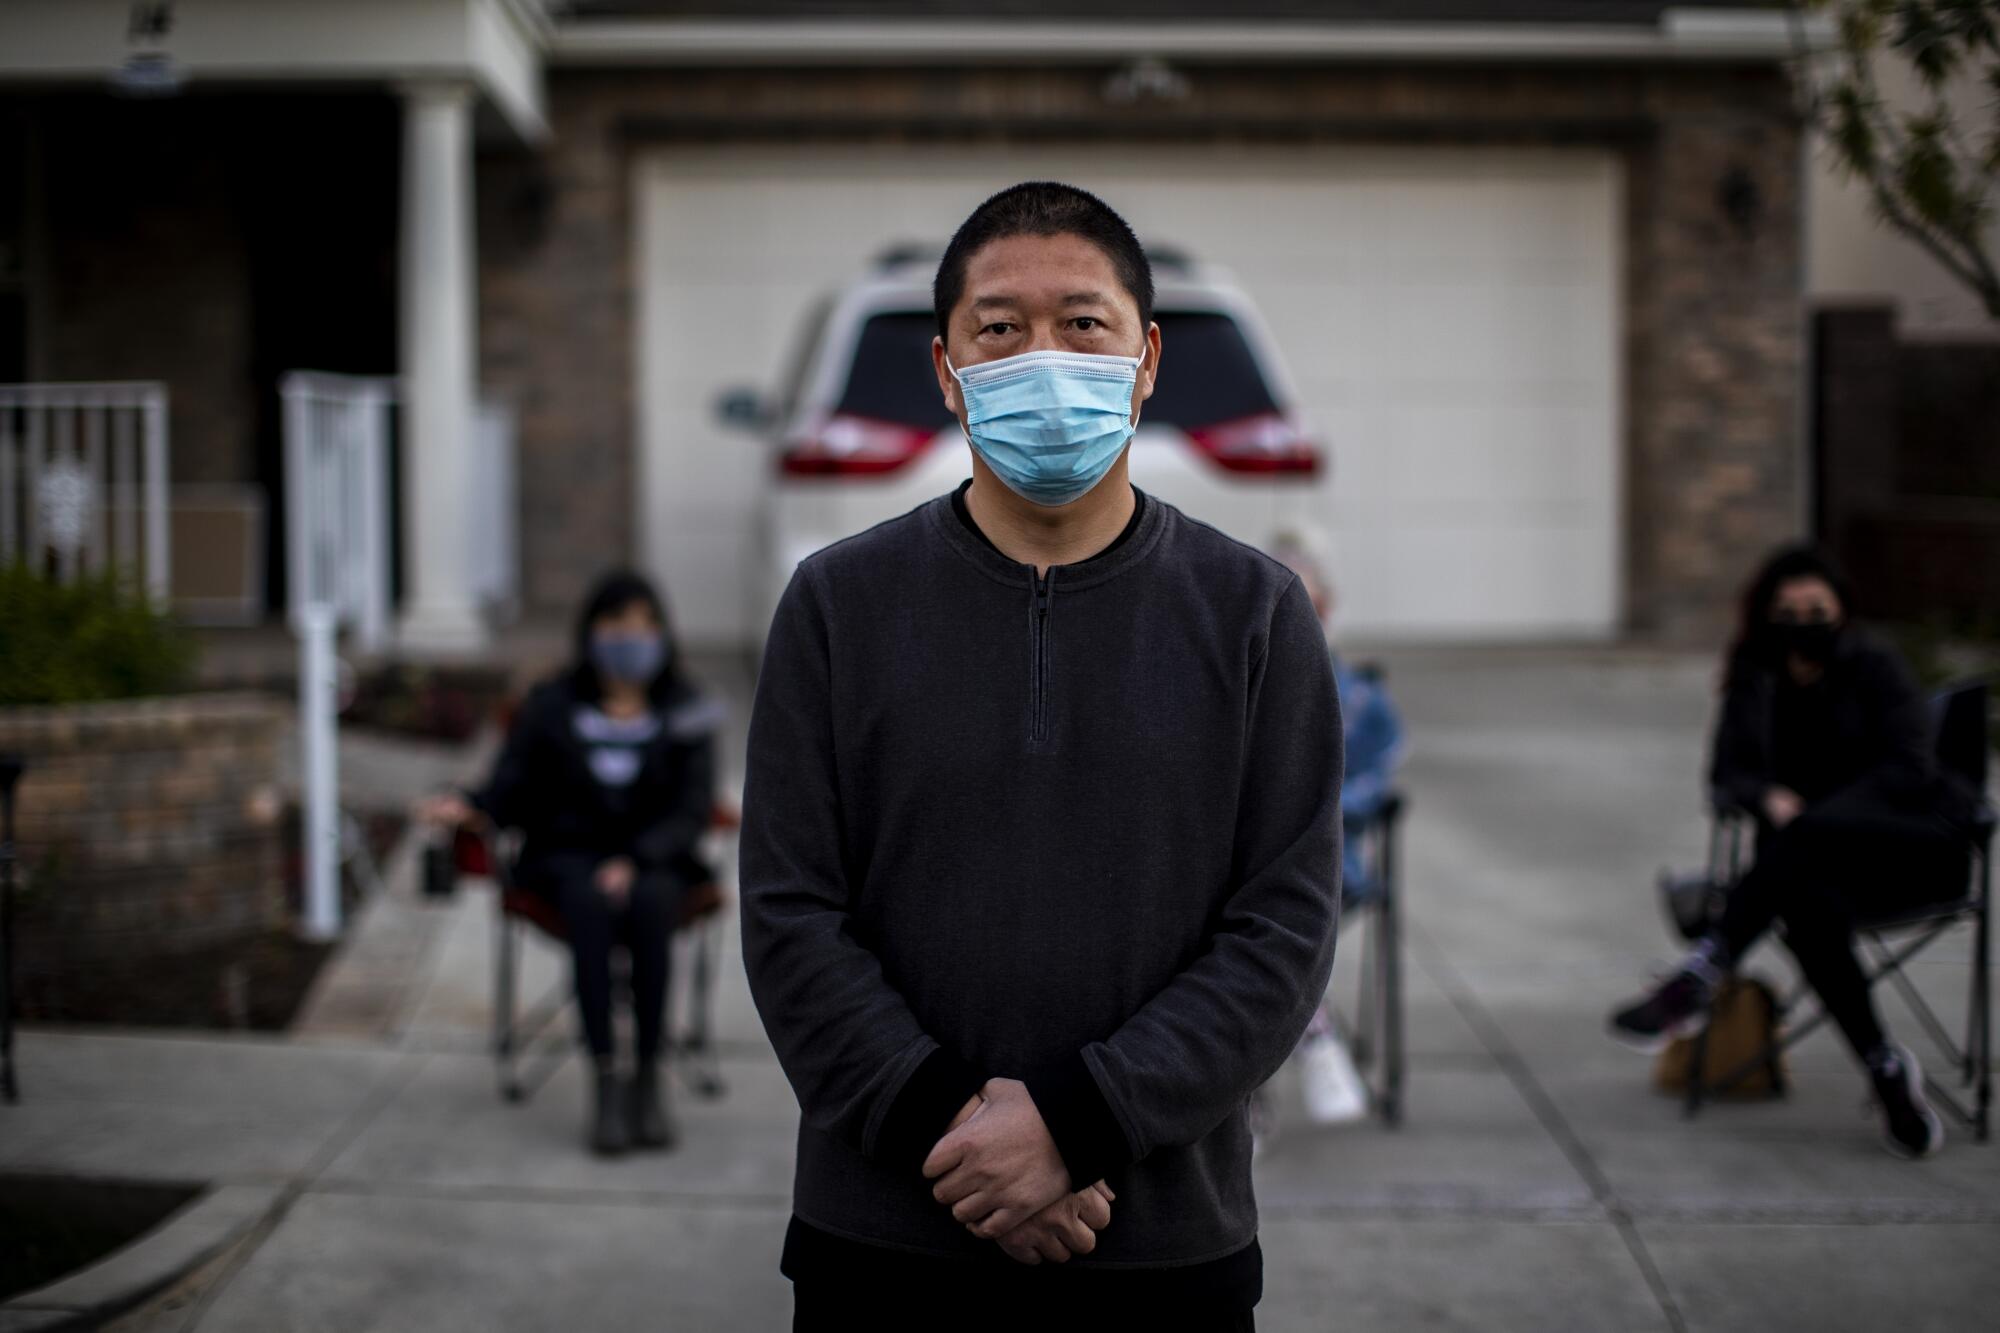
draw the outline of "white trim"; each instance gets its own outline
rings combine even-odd
[[[156,50],[168,57],[186,85],[399,81],[411,79],[464,79],[478,86],[518,137],[535,144],[549,136],[542,79],[542,55],[550,32],[547,18],[534,18],[535,0],[213,0],[175,6],[173,27],[164,39],[151,45],[128,40],[128,0],[0,0],[0,82],[77,82],[105,86],[133,51]]]
[[[1758,61],[1790,58],[1795,52],[1793,22],[1782,10],[1668,11],[1657,25],[1499,24],[1194,21],[1184,22],[929,20],[902,21],[750,20],[660,20],[568,22],[556,28],[549,46],[550,63],[574,66],[814,64],[905,64],[950,59],[981,63],[1063,63],[1150,56],[1190,61],[1237,59],[1292,61],[1322,59],[1501,62],[1520,60]],[[1832,31],[1823,15],[1806,20],[1808,38],[1823,45]]]

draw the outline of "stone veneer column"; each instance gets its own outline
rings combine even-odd
[[[1805,530],[1800,405],[1804,326],[1798,124],[1782,99],[1710,96],[1707,88],[1664,81],[1653,99],[1655,130],[1631,157],[1628,430],[1631,441],[1627,487],[1628,627],[1646,638],[1709,644],[1727,632],[1738,591],[1765,552]],[[1722,198],[1731,174],[1755,191],[1755,205],[1733,220]]]

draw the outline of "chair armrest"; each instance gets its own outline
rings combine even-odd
[[[1754,818],[1756,812],[1732,795],[1719,787],[1711,787],[1707,796],[1712,816],[1719,820],[1728,820],[1736,818]]]

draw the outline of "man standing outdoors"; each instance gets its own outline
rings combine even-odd
[[[1150,266],[1130,227],[1098,198],[1070,186],[1031,181],[986,200],[952,237],[935,280],[937,382],[972,446],[971,482],[810,556],[795,569],[770,629],[750,726],[740,870],[745,961],[756,1005],[802,1108],[793,1210],[781,1268],[794,1281],[795,1328],[1137,1327],[1248,1330],[1263,1286],[1245,1101],[1289,1055],[1325,992],[1339,904],[1341,731],[1331,658],[1308,592],[1288,567],[1129,485],[1125,449],[1161,366]]]

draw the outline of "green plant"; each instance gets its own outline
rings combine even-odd
[[[0,566],[0,705],[64,703],[168,693],[187,687],[197,656],[193,636],[171,616],[159,611],[114,573],[87,577],[61,584],[19,563]]]
[[[1926,251],[1979,298],[1990,316],[2000,320],[2000,275],[1984,234],[1995,213],[1992,197],[2000,172],[2000,0],[1793,0],[1806,9],[1831,13],[1839,48],[1833,67],[1817,80],[1807,73],[1808,117],[1827,140],[1843,169],[1867,189],[1879,216]],[[1878,61],[1904,63],[1916,77],[1924,104],[1912,111],[1899,111],[1884,98],[1877,83]],[[1954,80],[1972,80],[1987,97],[1982,122],[1961,123],[1947,97]]]

